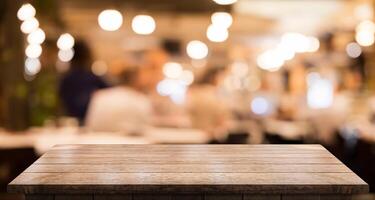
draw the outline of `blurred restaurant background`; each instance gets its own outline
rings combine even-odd
[[[371,0],[105,0],[0,0],[0,199],[23,199],[18,196],[6,194],[6,186],[10,181],[51,147],[57,144],[283,144],[303,144],[320,143],[369,184],[371,192],[375,192],[375,114],[375,25],[374,21],[375,1]],[[360,198],[375,199],[372,195]]]

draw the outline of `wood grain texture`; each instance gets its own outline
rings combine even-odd
[[[31,195],[27,195],[25,196],[25,200],[54,200],[54,196],[52,195],[39,195],[29,194]]]
[[[171,200],[171,195],[158,195],[152,194],[154,195],[133,195],[133,200]]]
[[[192,157],[172,156],[163,158],[157,157],[148,157],[144,158],[140,157],[131,157],[127,158],[119,157],[96,157],[90,158],[74,157],[68,158],[64,157],[48,158],[43,157],[38,159],[35,163],[38,164],[101,164],[105,163],[110,164],[124,164],[128,163],[137,164],[162,164],[166,163],[173,164],[182,164],[186,163],[195,164],[206,164],[204,163],[221,164],[229,163],[236,164],[246,163],[257,164],[340,164],[340,161],[338,159],[331,157],[278,157],[276,156],[268,158],[256,157],[235,157],[237,156],[229,157],[215,157],[215,158],[197,155],[198,156]]]
[[[258,172],[263,173],[285,173],[289,172],[294,173],[325,173],[329,172],[334,173],[351,173],[350,169],[341,164],[285,164],[281,165],[259,164],[221,164],[220,167],[214,167],[210,164],[150,164],[146,165],[142,164],[99,164],[95,165],[83,164],[65,164],[61,165],[51,164],[34,164],[25,170],[25,172],[32,173],[104,173],[108,172],[117,173],[138,173],[142,172],[155,173],[166,173],[170,172],[183,173],[226,173],[224,172],[230,173],[234,172],[239,173],[254,173]]]
[[[242,200],[242,195],[236,195],[224,194],[222,195],[205,195],[204,199],[207,200]]]
[[[54,196],[54,200],[93,200],[93,195],[61,195],[59,194]]]
[[[146,193],[173,194],[207,194],[211,195],[222,194],[306,194],[344,194],[367,193],[368,185],[320,145],[146,145],[58,145],[45,154],[7,186],[10,192],[15,192],[31,194],[37,193],[42,194],[48,193],[69,194],[139,194]]]
[[[311,195],[308,194],[304,195],[282,195],[282,200],[320,200],[320,195]]]
[[[93,200],[132,200],[132,195],[94,195],[93,198]]]
[[[281,200],[281,195],[246,195],[246,193],[243,197],[243,200]]]
[[[351,200],[352,198],[352,196],[350,195],[321,195],[320,198],[320,200]]]
[[[282,200],[351,200],[352,198],[352,196],[350,195],[312,195],[306,194],[308,195],[282,195]]]
[[[171,198],[173,200],[204,200],[204,195],[192,195],[186,194],[184,195],[172,195]]]

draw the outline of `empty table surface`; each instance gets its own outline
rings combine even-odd
[[[368,192],[368,185],[324,148],[320,145],[58,145],[51,149],[8,185],[9,192],[29,194],[130,194],[141,193],[208,194],[301,194],[337,194],[341,195],[363,193]]]

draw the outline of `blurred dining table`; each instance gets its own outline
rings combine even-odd
[[[146,130],[141,135],[132,135],[116,132],[92,132],[83,128],[71,127],[62,127],[58,128],[54,127],[41,127],[37,128],[32,128],[27,131],[21,132],[14,132],[0,131],[0,149],[23,148],[33,147],[40,156],[52,147],[58,144],[203,144],[208,143],[210,139],[205,132],[195,129],[169,128],[151,127]]]

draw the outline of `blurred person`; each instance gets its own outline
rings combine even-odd
[[[138,134],[145,130],[150,123],[151,120],[152,110],[151,102],[146,95],[140,92],[139,67],[133,67],[124,69],[120,76],[121,85],[111,88],[100,90],[94,94],[88,110],[87,118],[85,124],[91,131],[116,132],[123,132],[131,134]]]
[[[91,72],[92,56],[91,52],[87,44],[82,41],[77,41],[74,47],[74,56],[71,62],[71,66],[69,70],[62,78],[60,85],[59,91],[62,102],[69,116],[75,117],[79,120],[82,125],[83,120],[84,121],[89,103],[92,95],[95,91],[99,89],[106,88],[107,84],[99,77],[95,75]]]
[[[229,106],[225,104],[225,103],[218,93],[218,86],[224,74],[225,70],[224,68],[213,68],[208,70],[207,70],[201,79],[189,89],[187,96],[187,101],[186,106],[192,123],[192,127],[206,131],[210,135],[214,141],[221,139],[227,132],[229,128],[229,124],[231,117]]]

